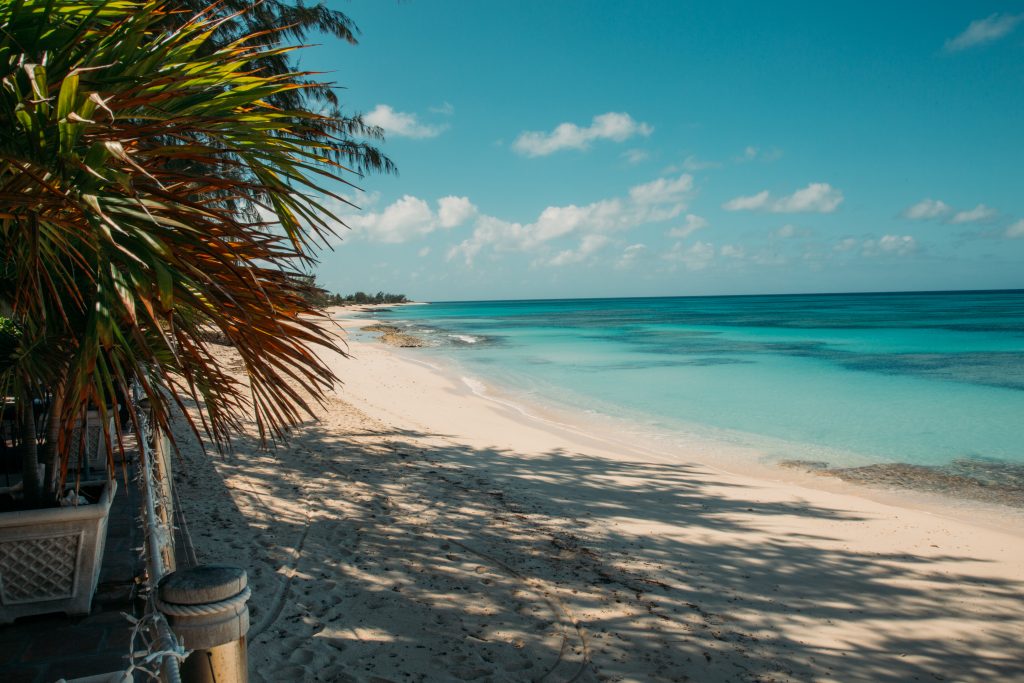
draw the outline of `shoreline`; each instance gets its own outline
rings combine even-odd
[[[1018,536],[856,496],[730,473],[691,461],[665,461],[587,433],[561,430],[524,417],[515,407],[478,397],[467,383],[409,359],[416,354],[347,335],[351,358],[323,357],[344,381],[313,420],[296,428],[288,444],[262,451],[250,429],[225,458],[211,455],[180,433],[184,465],[174,476],[200,561],[245,566],[252,589],[249,658],[253,681],[581,681],[805,681],[1024,680],[1024,599],[1024,556]],[[234,351],[223,346],[214,350],[228,364]]]
[[[952,474],[945,468],[915,465],[899,461],[839,466],[799,459],[764,460],[761,448],[736,443],[704,434],[687,433],[688,443],[668,442],[653,437],[631,419],[598,414],[548,401],[541,397],[525,397],[479,377],[469,377],[456,360],[438,354],[424,358],[415,353],[397,353],[396,358],[427,367],[451,381],[459,382],[480,399],[504,406],[526,420],[538,422],[548,428],[659,459],[665,462],[696,463],[727,473],[784,485],[796,485],[834,494],[854,496],[899,508],[905,508],[1024,537],[1024,497],[1017,487],[986,486],[986,482]],[[399,328],[378,318],[345,316],[351,311],[338,310],[334,320],[348,330],[385,333],[376,343],[399,348],[430,348],[416,337],[406,333],[394,334]]]

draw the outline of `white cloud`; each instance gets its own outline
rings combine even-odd
[[[534,222],[525,224],[503,220],[492,216],[479,215],[472,235],[449,251],[448,258],[463,257],[469,265],[484,247],[500,251],[530,251],[544,246],[556,239],[573,234],[607,233],[629,229],[644,224],[664,221],[676,218],[685,210],[689,192],[692,188],[692,177],[685,174],[675,178],[662,178],[630,189],[628,198],[605,199],[585,205],[549,206],[542,211]]]
[[[906,255],[917,250],[916,240],[911,236],[885,235],[877,240],[871,239],[864,241],[862,248],[862,253],[866,256],[872,256],[880,254],[892,254],[900,256]]]
[[[428,204],[423,200],[408,194],[386,207],[383,211],[357,215],[346,220],[355,233],[373,241],[389,243],[399,243],[430,233],[435,227],[434,215]]]
[[[947,52],[955,52],[996,41],[1010,34],[1024,18],[1024,14],[1015,15],[995,13],[986,18],[972,21],[962,33],[953,38],[946,41],[945,48]]]
[[[687,237],[698,230],[705,228],[709,225],[708,221],[702,217],[694,214],[687,214],[683,225],[669,230],[668,235],[675,238],[683,238]]]
[[[636,260],[642,256],[647,250],[646,244],[638,243],[627,246],[623,251],[622,255],[616,263],[615,268],[620,270],[632,267]]]
[[[836,244],[833,248],[834,251],[842,253],[850,251],[857,247],[858,241],[853,238],[845,238]]]
[[[442,104],[438,106],[429,107],[430,112],[449,116],[454,114],[454,106],[450,103],[446,101]]]
[[[388,134],[400,137],[421,138],[429,138],[436,137],[448,127],[444,125],[429,125],[420,123],[416,114],[400,112],[385,104],[380,104],[369,113],[364,116],[364,121],[368,124],[381,127]]]
[[[829,183],[811,183],[805,188],[798,190],[792,194],[774,199],[766,189],[754,195],[737,197],[723,204],[723,208],[728,211],[751,210],[761,210],[776,213],[803,213],[807,212],[832,213],[844,199],[842,192],[834,188]]]
[[[917,245],[915,239],[911,236],[885,235],[879,239],[879,247],[882,251],[889,252],[895,252],[902,255],[916,250]]]
[[[777,160],[782,157],[782,151],[775,147],[764,149],[752,145],[746,147],[742,155],[735,160],[738,162],[747,162],[757,160],[765,162],[769,162]]]
[[[681,164],[681,169],[690,172],[694,172],[707,169],[718,168],[722,165],[720,162],[702,160],[693,155],[688,155]]]
[[[650,158],[650,154],[648,151],[641,149],[635,148],[626,151],[622,155],[629,164],[634,165],[638,164]]]
[[[958,224],[966,223],[983,222],[993,218],[998,214],[995,210],[983,204],[980,204],[972,209],[956,213],[951,220],[951,223]]]
[[[945,215],[952,211],[951,207],[940,200],[935,200],[926,198],[904,210],[903,215],[905,218],[913,220],[923,220],[937,218]]]
[[[806,187],[776,201],[771,210],[780,213],[812,212],[821,213],[832,213],[844,199],[842,193],[826,183],[813,183]]]
[[[693,177],[688,174],[683,174],[675,179],[660,178],[645,184],[632,187],[629,191],[630,198],[638,204],[653,204],[679,202],[693,189]]]
[[[401,243],[422,237],[439,229],[450,229],[463,223],[477,213],[477,209],[467,198],[450,196],[438,200],[438,212],[432,211],[429,204],[422,199],[409,195],[405,195],[380,211],[354,215],[346,218],[346,222],[353,230],[354,236],[385,243]]]
[[[791,224],[785,224],[773,233],[774,236],[781,239],[786,239],[795,236],[797,233],[797,227]]]
[[[741,247],[730,244],[726,244],[721,247],[719,253],[724,257],[739,259],[743,259],[746,254],[745,250]]]
[[[457,227],[476,215],[477,209],[470,201],[467,197],[446,196],[438,200],[438,216],[440,227],[448,229],[449,228]]]
[[[550,266],[562,266],[580,262],[600,250],[611,241],[607,236],[600,234],[591,234],[584,236],[577,250],[564,250],[560,252],[546,262]]]
[[[420,258],[425,257],[429,255],[431,251],[430,247],[425,246],[420,249],[417,253]]]
[[[729,211],[750,210],[757,210],[769,208],[770,200],[770,194],[766,189],[754,195],[736,197],[723,204],[722,208]]]
[[[670,251],[662,255],[665,260],[681,263],[689,270],[702,270],[708,266],[714,258],[715,252],[714,244],[698,241],[686,249],[681,242],[676,242]]]
[[[1021,219],[1010,225],[1004,233],[1007,238],[1020,238],[1024,237],[1024,219]]]
[[[521,133],[512,145],[515,150],[529,157],[543,156],[565,149],[585,150],[595,140],[605,139],[620,142],[636,136],[649,136],[653,131],[653,127],[646,123],[638,122],[627,113],[608,112],[593,118],[590,127],[581,127],[569,122],[559,124],[552,132],[530,131]]]

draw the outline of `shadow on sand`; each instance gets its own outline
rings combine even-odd
[[[973,558],[956,555],[862,554],[825,535],[766,536],[758,523],[775,518],[815,519],[855,525],[865,520],[858,515],[798,502],[767,504],[748,499],[742,487],[709,486],[690,466],[616,461],[556,450],[530,458],[508,451],[468,448],[443,435],[385,430],[367,421],[362,429],[342,431],[315,423],[298,430],[289,445],[268,453],[242,441],[231,456],[204,458],[195,448],[184,448],[185,462],[176,475],[201,561],[234,562],[249,569],[254,590],[250,660],[256,680],[585,680],[804,681],[1024,680],[1022,582],[987,579]],[[665,534],[636,535],[629,520],[656,522]],[[842,625],[850,642],[821,636]],[[957,573],[935,569],[940,561],[965,568]],[[962,617],[977,628],[957,625]]]

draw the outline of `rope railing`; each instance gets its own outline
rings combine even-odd
[[[163,577],[174,569],[174,517],[170,476],[163,453],[157,453],[155,448],[162,436],[153,424],[136,389],[133,404],[139,426],[143,425],[143,433],[137,435],[139,466],[138,482],[143,502],[142,525],[145,533],[144,554],[146,561],[146,607],[144,616],[140,619],[129,618],[133,623],[129,668],[125,672],[125,680],[132,680],[135,671],[147,674],[154,680],[163,680],[169,683],[181,683],[180,664],[188,654],[158,608],[158,584]],[[135,644],[140,638],[143,647],[136,651]]]

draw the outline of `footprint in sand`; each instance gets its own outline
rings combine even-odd
[[[458,667],[451,670],[451,673],[456,679],[464,681],[473,681],[478,680],[495,672],[489,669],[481,667]]]
[[[272,670],[271,675],[266,679],[272,681],[305,681],[311,672],[307,667],[300,665],[294,665],[292,666],[279,667]]]

